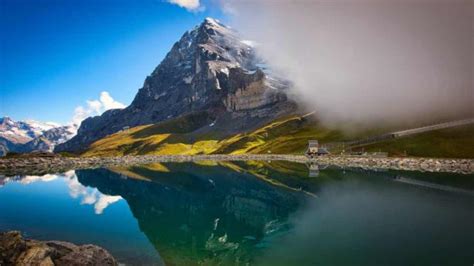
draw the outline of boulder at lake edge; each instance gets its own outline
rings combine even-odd
[[[10,231],[8,232],[0,232],[0,265],[63,265],[67,266],[82,265],[97,265],[101,266],[110,265],[118,265],[117,262],[108,251],[98,246],[89,244],[79,246],[68,242],[56,241],[41,241],[23,238],[20,232],[16,231]]]

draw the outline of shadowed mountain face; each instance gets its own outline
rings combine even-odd
[[[252,42],[241,40],[237,32],[208,17],[201,25],[185,33],[179,41],[175,43],[171,50],[157,68],[146,78],[143,86],[138,92],[131,105],[124,109],[109,110],[100,116],[89,118],[83,121],[76,137],[57,147],[55,151],[82,151],[91,143],[112,133],[119,131],[125,126],[135,126],[159,122],[197,111],[204,111],[212,114],[209,123],[199,131],[218,131],[230,134],[257,127],[295,109],[295,105],[287,100],[285,92],[289,85],[287,81],[280,78],[273,74],[256,54]]]
[[[295,211],[306,197],[303,193],[272,185],[249,174],[242,174],[221,166],[201,166],[193,164],[179,165],[166,165],[171,172],[159,172],[143,167],[130,168],[125,172],[118,169],[80,170],[76,172],[79,181],[84,185],[98,188],[100,192],[112,195],[119,195],[126,200],[140,227],[165,261],[171,265],[193,265],[199,262],[206,264],[221,263],[226,265],[250,261],[258,245],[265,245],[265,239],[288,229],[287,219],[290,214]],[[138,176],[149,181],[137,180]]]

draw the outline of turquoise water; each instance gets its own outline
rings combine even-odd
[[[216,163],[206,162],[201,164],[187,163],[156,164],[138,167],[69,171],[65,173],[40,176],[21,176],[2,178],[3,185],[0,189],[0,230],[20,230],[28,237],[47,240],[51,239],[96,244],[105,247],[122,263],[129,265],[390,265],[472,265],[474,261],[474,175],[463,175],[399,172],[377,172],[335,169],[309,169],[304,165],[280,162]]]

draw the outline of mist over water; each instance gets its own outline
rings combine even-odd
[[[285,74],[294,84],[293,94],[304,102],[309,110],[315,110],[323,121],[339,122],[374,123],[382,121],[395,123],[442,119],[446,117],[472,116],[474,112],[472,106],[474,98],[474,41],[474,1],[295,1],[223,1],[223,8],[232,15],[232,23],[245,37],[256,41],[262,54],[273,68]]]
[[[456,198],[451,194],[400,184],[373,173],[363,173],[367,180],[353,178],[359,174],[349,172],[343,175],[343,181],[327,184],[318,191],[318,199],[308,204],[304,210],[292,217],[293,230],[281,238],[280,242],[285,244],[267,249],[263,255],[257,259],[257,265],[304,265],[302,261],[311,262],[305,265],[403,265],[407,264],[422,265],[462,265],[465,254],[455,251],[448,256],[442,251],[452,249],[453,245],[450,239],[459,239],[455,246],[472,246],[474,233],[469,223],[457,224],[459,220],[472,221],[474,217],[468,203]],[[448,231],[451,227],[459,230]]]

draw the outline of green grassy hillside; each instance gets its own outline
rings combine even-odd
[[[376,132],[383,132],[382,129],[370,129],[364,132],[348,135],[339,130],[331,129],[323,126],[316,119],[309,116],[293,116],[280,119],[250,132],[219,138],[219,134],[201,133],[199,129],[211,123],[213,119],[205,112],[191,114],[156,124],[137,127],[110,135],[92,144],[82,156],[111,156],[157,154],[233,154],[256,153],[302,154],[306,148],[309,139],[316,139],[323,143],[339,142],[371,136]],[[411,156],[474,158],[474,126],[467,126],[457,128],[440,130],[394,140],[358,147],[352,150],[379,151],[385,151],[394,156],[406,155]]]
[[[428,132],[406,137],[358,147],[352,150],[362,150],[370,152],[381,151],[388,152],[390,156],[405,156],[428,157],[462,158],[474,158],[474,125],[467,125],[458,127],[439,130]]]
[[[345,138],[341,132],[320,126],[318,122],[308,117],[294,116],[278,120],[251,132],[239,134],[224,138],[220,138],[211,134],[195,133],[195,130],[205,125],[209,122],[204,114],[190,115],[161,123],[136,127],[128,130],[110,135],[92,144],[82,156],[110,156],[152,154],[200,154],[223,153],[233,154],[252,153],[301,153],[305,150],[308,139],[317,139],[324,142],[338,141]]]

